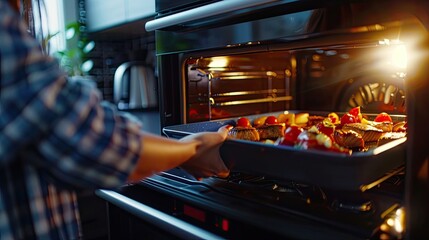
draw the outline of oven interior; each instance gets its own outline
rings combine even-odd
[[[359,105],[363,114],[375,114],[383,112],[408,118],[410,97],[415,102],[415,96],[408,96],[410,85],[407,81],[415,77],[415,66],[419,65],[423,50],[419,48],[428,35],[422,19],[408,14],[393,15],[386,12],[369,20],[363,18],[349,25],[334,29],[322,21],[314,28],[326,27],[313,34],[295,29],[288,29],[291,37],[277,37],[276,28],[266,25],[254,31],[268,31],[271,37],[258,41],[250,41],[203,48],[185,46],[184,50],[159,52],[161,98],[160,103],[162,126],[166,128],[235,119],[239,117],[283,111],[304,111],[345,112]],[[121,190],[123,194],[226,238],[260,237],[281,238],[313,238],[318,235],[328,239],[404,239],[404,207],[411,188],[406,189],[406,175],[417,168],[407,169],[403,165],[391,169],[381,176],[379,181],[364,190],[332,189],[297,181],[280,179],[267,175],[233,171],[227,179],[214,177],[198,181],[179,168],[156,175],[137,184],[125,187]],[[219,41],[210,34],[212,29],[198,28],[179,32],[158,31],[156,37],[170,36],[186,38],[199,31],[205,34],[207,43]],[[406,150],[399,158],[410,159],[409,143]],[[171,137],[179,138],[184,135],[177,131]],[[172,47],[161,42],[158,49]]]
[[[198,122],[233,117],[295,109],[319,111],[347,111],[360,105],[362,112],[368,113],[387,112],[391,114],[406,114],[404,82],[407,74],[406,69],[408,63],[407,46],[402,40],[385,38],[363,43],[355,42],[342,45],[316,46],[306,48],[280,49],[268,49],[264,51],[238,54],[208,56],[195,54],[184,61],[183,70],[185,77],[185,123]]]

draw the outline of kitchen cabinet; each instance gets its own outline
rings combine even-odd
[[[154,17],[155,13],[155,0],[125,0],[121,1],[115,0],[85,0],[86,7],[87,21],[88,32],[95,32],[104,30],[135,21],[142,19]]]
[[[143,0],[145,1],[139,0],[126,0],[127,3],[125,8],[126,12],[126,17],[127,21],[132,21],[144,18],[153,17],[155,14],[155,0]]]

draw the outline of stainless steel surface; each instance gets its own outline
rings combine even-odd
[[[211,103],[212,106],[224,106],[239,105],[257,103],[263,103],[274,102],[285,101],[289,101],[293,99],[294,98],[290,96],[286,96],[284,97],[270,97],[258,99],[244,100],[230,101],[218,103],[213,100]]]
[[[125,196],[113,191],[107,190],[96,190],[96,195],[115,205],[128,211],[138,216],[142,219],[154,225],[158,228],[170,233],[182,239],[223,239],[222,237],[218,236],[200,228],[176,218],[150,207]]]
[[[127,109],[140,109],[157,107],[158,102],[156,88],[156,79],[153,70],[147,67],[146,63],[137,61],[132,62],[127,62],[120,65],[115,72],[114,77],[114,101],[120,110]]]
[[[363,192],[377,186],[378,185],[384,181],[397,174],[401,172],[405,171],[405,166],[402,166],[390,172],[386,173],[387,174],[377,180],[369,184],[363,185],[360,188],[361,191]]]
[[[152,31],[171,26],[192,21],[203,19],[209,17],[247,8],[264,4],[277,1],[278,0],[225,0],[223,1],[217,2],[185,11],[164,17],[150,21],[146,23],[145,27],[147,31]]]

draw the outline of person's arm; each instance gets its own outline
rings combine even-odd
[[[187,136],[178,141],[150,134],[144,134],[141,150],[140,158],[134,170],[129,177],[129,181],[136,181],[151,175],[155,173],[171,169],[175,167],[180,166],[188,172],[197,178],[213,176],[225,177],[229,175],[229,171],[222,160],[219,153],[219,148],[226,138],[229,126],[224,126],[217,132],[205,132]]]
[[[25,164],[35,165],[45,177],[69,187],[100,188],[113,188],[125,183],[129,179],[137,179],[181,165],[192,174],[198,177],[210,176],[216,174],[223,175],[227,170],[219,156],[218,148],[225,138],[226,133],[201,133],[187,137],[180,141],[147,134],[141,131],[141,123],[117,111],[111,104],[102,101],[100,91],[78,81],[68,81],[53,58],[42,54],[37,42],[26,32],[26,28],[17,15],[0,0],[0,36],[4,39],[0,43],[1,68],[0,85],[0,142],[0,165],[5,165],[18,159],[25,159]]]

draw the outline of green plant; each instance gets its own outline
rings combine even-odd
[[[88,53],[93,50],[95,45],[94,41],[89,41],[85,34],[81,31],[82,25],[78,22],[72,22],[67,25],[65,30],[66,42],[66,47],[64,50],[55,52],[53,55],[59,59],[60,64],[69,76],[83,76],[88,75],[88,72],[92,69],[93,65],[93,61],[88,58]],[[55,34],[49,36],[55,36]]]

